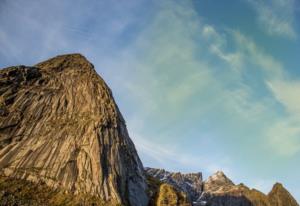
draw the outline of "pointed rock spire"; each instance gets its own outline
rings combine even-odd
[[[269,200],[272,206],[299,206],[297,202],[293,197],[285,188],[281,183],[275,183],[271,191],[268,195]]]

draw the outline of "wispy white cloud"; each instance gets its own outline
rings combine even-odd
[[[129,132],[144,160],[149,158],[152,164],[172,169],[201,170],[208,175],[218,170],[225,170],[229,177],[241,177],[236,173],[251,164],[255,170],[248,173],[256,176],[256,161],[262,161],[268,165],[264,155],[271,152],[275,159],[295,156],[299,151],[297,115],[299,110],[297,97],[299,84],[288,79],[283,63],[266,52],[252,40],[241,32],[232,30],[220,30],[219,25],[211,26],[201,20],[190,1],[157,1],[156,10],[151,13],[151,19],[143,20],[149,9],[145,6],[142,14],[138,12],[142,10],[137,0],[119,1],[66,1],[50,1],[45,5],[37,0],[25,1],[8,1],[8,7],[0,12],[0,43],[3,48],[0,59],[9,59],[11,64],[22,63],[32,63],[60,53],[71,52],[81,52],[90,59],[112,89],[121,110],[126,116]],[[262,1],[252,0],[252,4],[256,9],[259,20],[269,34],[293,38],[297,36],[294,30],[292,13],[278,13],[276,7],[281,4],[286,11],[293,10],[289,6],[293,1],[273,0],[271,5]],[[283,115],[278,111],[277,103],[286,109],[287,113]],[[256,148],[266,142],[269,150]],[[202,135],[209,130],[215,135],[208,136]],[[264,183],[259,181],[254,185],[263,188]],[[184,149],[180,142],[192,147]],[[245,77],[255,78],[247,81]],[[254,158],[260,154],[260,160]],[[238,153],[230,156],[232,151]],[[262,86],[256,86],[258,81]],[[241,156],[243,161],[237,160]],[[260,73],[256,78],[255,73]]]
[[[231,30],[227,33],[233,40],[236,46],[234,52],[226,52],[226,43],[229,39],[226,35],[222,35],[211,26],[205,26],[202,33],[206,38],[211,40],[210,43],[211,52],[221,59],[227,62],[233,67],[237,64],[233,61],[229,61],[227,57],[233,54],[238,57],[240,67],[236,75],[240,75],[242,70],[246,72],[260,73],[259,78],[261,78],[262,86],[269,90],[272,96],[258,99],[251,96],[256,92],[248,85],[244,84],[240,76],[236,78],[241,82],[237,90],[224,92],[228,98],[226,102],[234,108],[240,116],[254,121],[266,119],[269,123],[267,127],[263,128],[263,133],[260,134],[266,141],[270,149],[277,152],[278,155],[287,156],[293,156],[300,152],[300,120],[299,116],[300,112],[300,103],[297,98],[300,94],[300,81],[295,80],[291,81],[283,65],[269,54],[265,52],[252,40],[238,31]],[[283,115],[279,115],[277,110],[274,111],[271,106],[276,104],[276,102],[282,105],[289,114]]]
[[[282,78],[284,74],[284,69],[281,63],[269,54],[263,51],[263,48],[257,46],[255,42],[248,37],[244,35],[238,31],[231,31],[232,36],[237,45],[238,52],[242,54],[239,54],[248,57],[244,60],[256,66],[254,69],[256,68],[263,71],[264,73],[264,77],[274,79],[278,78]]]
[[[275,97],[282,105],[288,114],[287,116],[277,121],[273,127],[268,131],[267,136],[272,146],[278,148],[278,150],[282,155],[292,156],[299,153],[300,151],[300,102],[298,97],[300,96],[300,81],[291,80],[283,79],[277,79],[268,82],[268,86],[273,93]]]
[[[299,127],[300,122],[299,118],[295,119],[292,117],[288,117],[277,121],[271,125],[271,127],[267,130],[266,135],[267,138],[271,148],[276,150],[276,152],[284,156],[286,156],[290,157],[295,155],[299,153],[300,151],[300,125]]]
[[[226,36],[219,34],[215,29],[215,28],[209,25],[205,25],[202,30],[202,34],[206,40],[210,41],[210,45],[209,48],[212,53],[216,55],[221,59],[228,63],[232,68],[238,70],[242,67],[243,59],[242,53],[237,52],[233,53],[234,52],[228,52],[224,51],[226,46],[227,46],[227,41]]]
[[[75,2],[71,1],[45,1],[31,0],[26,2],[19,0],[14,1],[5,1],[1,2],[0,13],[0,45],[5,47],[5,52],[0,53],[2,58],[8,60],[15,56],[15,61],[10,64],[31,63],[35,63],[40,60],[62,53],[69,53],[80,52],[90,57],[98,56],[98,63],[103,59],[116,53],[116,50],[122,50],[120,44],[124,30],[130,26],[135,26],[140,23],[139,19],[135,17],[139,10],[143,10],[140,6],[144,1],[129,0],[125,2],[121,1],[91,1],[88,3],[81,0]],[[27,62],[20,62],[26,57]]]
[[[299,100],[300,92],[300,81],[295,80],[291,80],[280,78],[282,79],[276,79],[272,81],[268,82],[268,85],[271,90],[274,94],[276,98],[287,110],[291,115],[300,116],[300,98]]]
[[[155,161],[151,164],[173,171],[177,171],[181,168],[188,168],[184,172],[194,171],[195,172],[203,172],[205,176],[210,175],[220,170],[224,171],[226,174],[232,178],[235,178],[235,174],[229,166],[232,163],[230,158],[224,156],[221,158],[214,156],[208,155],[204,153],[196,156],[188,153],[183,153],[178,145],[174,144],[162,145],[159,143],[150,140],[151,138],[140,135],[129,128],[138,151],[141,154],[145,157],[149,157]],[[149,166],[148,164],[144,166]]]
[[[261,26],[261,28],[265,30],[269,35],[284,36],[290,38],[296,38],[297,34],[294,27],[294,23],[295,19],[294,14],[295,0],[269,0],[265,1],[257,0],[248,0],[256,11],[257,13],[257,17],[258,21]]]
[[[265,128],[265,132],[262,134],[267,140],[271,149],[275,149],[278,154],[285,156],[293,156],[300,152],[300,125],[299,127],[300,120],[299,116],[300,112],[300,101],[296,98],[300,93],[298,92],[300,89],[300,81],[295,80],[291,81],[285,69],[281,63],[270,55],[266,53],[254,43],[254,42],[238,32],[233,32],[234,37],[240,48],[240,52],[244,52],[253,65],[257,65],[257,69],[263,70],[263,80],[266,87],[272,93],[273,97],[271,101],[280,103],[285,108],[288,113],[287,115],[280,115],[276,118],[269,121],[269,126]],[[263,106],[259,112],[264,111],[272,114],[272,111]]]

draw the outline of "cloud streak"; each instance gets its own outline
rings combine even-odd
[[[257,19],[262,28],[270,35],[275,36],[280,36],[287,37],[293,39],[297,37],[296,29],[295,31],[294,26],[294,20],[295,22],[294,12],[295,0],[269,0],[265,1],[257,0],[248,0],[255,10],[257,14]]]
[[[264,47],[241,31],[209,23],[196,12],[192,1],[139,1],[135,0],[121,1],[62,1],[54,0],[45,4],[41,1],[35,0],[25,1],[6,1],[0,9],[0,43],[2,47],[0,57],[2,66],[17,64],[32,64],[60,53],[81,52],[94,64],[98,72],[106,81],[112,89],[116,100],[127,122],[129,132],[137,147],[145,166],[164,167],[175,171],[201,170],[208,175],[217,170],[223,170],[237,182],[250,178],[247,184],[264,185],[260,180],[276,179],[283,173],[287,182],[286,171],[295,172],[294,176],[298,178],[298,168],[293,164],[287,165],[283,169],[282,165],[299,154],[299,102],[296,97],[300,86],[298,79],[292,79],[281,60],[264,51]],[[297,36],[293,23],[292,8],[287,5],[281,5],[286,11],[278,13],[277,8],[280,3],[293,1],[272,0],[270,5],[260,1],[252,0],[251,4],[257,13],[260,24],[269,35],[293,38]],[[288,26],[279,23],[275,25],[275,21],[285,21]],[[261,17],[264,9],[268,11],[265,17]]]

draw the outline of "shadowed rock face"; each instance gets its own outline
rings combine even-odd
[[[88,194],[95,195],[106,201],[137,206],[147,205],[146,186],[142,165],[134,146],[128,135],[125,123],[115,103],[110,90],[102,79],[98,76],[93,67],[84,57],[78,54],[72,54],[55,57],[32,67],[21,66],[6,68],[0,71],[0,170],[2,175],[30,180],[34,182],[44,181],[47,185],[53,188],[62,188],[74,194]]]

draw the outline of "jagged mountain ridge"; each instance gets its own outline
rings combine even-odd
[[[190,201],[196,201],[200,196],[203,190],[203,184],[202,173],[193,173],[183,174],[179,172],[174,173],[172,172],[167,171],[163,169],[159,169],[151,168],[146,167],[145,170],[147,174],[163,182],[171,185],[175,187],[179,190],[184,192],[188,194]]]
[[[209,177],[204,182],[202,179],[202,174],[198,180],[196,185],[192,185],[192,187],[197,188],[202,188],[198,190],[198,194],[194,194],[195,190],[188,190],[182,185],[190,185],[189,179],[186,183],[185,180],[184,182],[186,174],[179,173],[177,172],[173,173],[162,169],[146,168],[147,174],[156,179],[165,183],[171,184],[173,186],[177,189],[182,191],[186,193],[191,202],[195,206],[299,206],[295,199],[292,196],[282,185],[283,184],[276,183],[273,187],[270,193],[267,195],[255,189],[251,189],[243,184],[235,184],[221,171],[219,171]],[[189,191],[193,191],[190,194]]]
[[[146,193],[147,187],[143,171],[143,167],[133,143],[129,137],[124,120],[114,100],[110,90],[103,80],[96,72],[92,64],[79,54],[72,54],[58,56],[30,67],[23,66],[11,67],[0,70],[0,169],[1,175],[29,180],[37,183],[42,181],[52,188],[58,188],[63,189],[73,194],[87,194],[94,195],[113,204],[129,204],[135,206],[146,205],[148,200]]]

